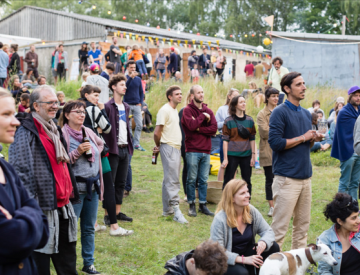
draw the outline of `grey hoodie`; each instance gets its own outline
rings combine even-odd
[[[226,254],[228,258],[228,265],[235,265],[236,258],[239,254],[231,252],[232,248],[232,228],[227,225],[227,217],[225,212],[222,210],[216,214],[212,223],[210,231],[210,239],[217,242],[221,245],[226,249]],[[252,216],[253,232],[253,236],[260,235],[259,241],[264,241],[267,246],[265,252],[269,250],[273,244],[275,240],[275,236],[273,231],[261,214],[254,206],[250,205],[250,212]]]

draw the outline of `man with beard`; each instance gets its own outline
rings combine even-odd
[[[325,136],[312,131],[311,115],[308,111],[300,106],[300,101],[304,99],[306,88],[304,80],[300,73],[296,72],[291,72],[283,77],[281,81],[281,86],[282,90],[287,96],[285,103],[274,109],[270,117],[269,142],[270,146],[273,151],[273,167],[274,181],[272,186],[274,203],[273,222],[271,226],[275,234],[275,240],[281,248],[289,225],[290,219],[293,217],[292,249],[306,248],[307,242],[307,234],[310,223],[311,195],[311,185],[312,167],[310,159],[310,149],[313,145],[315,141],[320,141]]]
[[[346,193],[352,196],[354,200],[357,200],[360,175],[360,156],[354,153],[354,126],[360,113],[359,107],[360,103],[360,87],[354,86],[348,90],[348,104],[344,106],[338,114],[331,155],[333,157],[340,160],[341,175],[339,181],[339,185],[338,192]]]
[[[284,100],[285,94],[286,93],[282,92],[280,82],[282,78],[284,75],[289,73],[288,69],[282,66],[283,64],[283,60],[279,57],[275,57],[272,62],[272,63],[274,67],[270,69],[269,76],[269,85],[275,88],[280,91],[279,99],[278,104],[279,106]]]
[[[203,103],[204,97],[204,93],[203,88],[199,85],[195,85],[190,88],[190,94],[194,94],[194,99],[184,108],[181,122],[185,133],[185,142],[187,166],[188,171],[186,184],[187,188],[187,198],[190,208],[188,214],[190,216],[196,216],[195,197],[195,187],[196,181],[198,178],[199,206],[199,212],[200,212],[206,215],[215,216],[206,206],[207,184],[210,164],[211,136],[215,136],[217,129],[217,123],[213,112]]]

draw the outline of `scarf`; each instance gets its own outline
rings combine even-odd
[[[84,142],[83,141],[83,136],[82,131],[79,131],[75,130],[72,128],[67,124],[64,125],[64,126],[71,137],[80,143]],[[92,157],[87,159],[89,160],[88,161],[93,163],[95,160],[95,153],[93,148],[91,145]],[[85,128],[83,125],[81,126]]]
[[[63,145],[60,140],[60,135],[54,122],[51,120],[48,122],[41,117],[38,113],[34,112],[32,112],[32,116],[41,124],[45,132],[48,136],[53,142],[54,143],[57,161],[58,163],[63,162],[70,163],[70,160],[68,155]]]

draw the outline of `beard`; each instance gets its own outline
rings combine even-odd
[[[198,103],[202,103],[204,101],[199,99],[198,99],[195,97],[194,96],[194,101]]]

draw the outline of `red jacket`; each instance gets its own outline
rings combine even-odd
[[[211,109],[208,108],[206,104],[202,103],[202,109],[198,109],[192,101],[191,103],[184,108],[183,112],[183,116],[181,122],[183,129],[185,133],[185,146],[186,152],[190,152],[203,153],[210,154],[211,150],[211,136],[215,135],[217,131],[217,123],[214,115]],[[207,122],[205,115],[203,115],[204,112],[210,114],[210,122]]]

